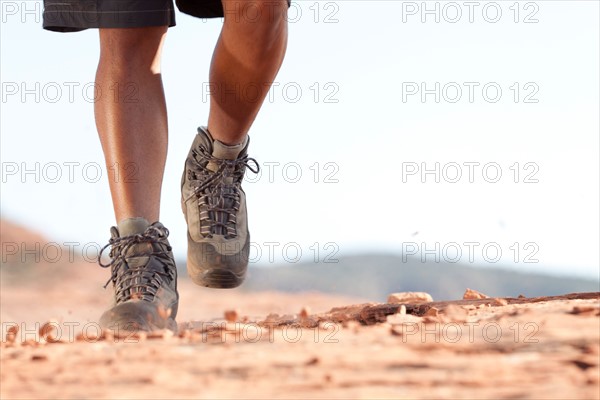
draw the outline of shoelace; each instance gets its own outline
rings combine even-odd
[[[198,197],[199,207],[206,206],[200,210],[201,233],[206,237],[210,237],[214,234],[222,234],[227,238],[237,237],[236,220],[236,214],[239,209],[240,203],[239,199],[240,195],[239,191],[246,167],[255,174],[261,171],[258,162],[254,159],[247,156],[232,160],[215,158],[204,147],[200,147],[192,152],[196,161],[194,168],[188,170],[188,179],[194,190],[192,194],[185,199],[186,202],[194,196]],[[217,166],[217,171],[212,171],[207,168],[209,162]],[[231,182],[227,182],[227,178],[231,178]]]
[[[98,256],[98,264],[104,268],[113,267],[111,276],[104,286],[105,289],[112,281],[115,286],[115,295],[117,304],[134,298],[149,301],[153,300],[162,284],[164,278],[174,279],[172,262],[171,258],[167,252],[172,250],[171,246],[166,245],[160,241],[170,235],[165,227],[161,229],[155,226],[149,226],[143,234],[138,234],[122,237],[114,237],[110,239],[108,244],[103,247]],[[144,265],[132,267],[127,262],[127,252],[133,245],[149,242],[154,251],[128,257],[149,257],[148,262]],[[151,256],[160,260],[164,270],[147,270],[146,266],[150,263]],[[109,256],[111,260],[107,265],[101,262],[102,254],[108,247],[112,247]],[[159,244],[163,251],[155,251],[154,244]]]

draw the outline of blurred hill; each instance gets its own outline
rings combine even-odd
[[[591,292],[600,291],[600,282],[578,278],[537,274],[521,273],[512,269],[492,268],[448,263],[422,262],[419,258],[409,257],[404,262],[401,256],[380,254],[365,254],[353,256],[339,257],[339,263],[307,263],[289,264],[276,267],[257,267],[251,268],[249,277],[243,287],[247,290],[276,290],[292,292],[303,292],[309,290],[356,296],[374,301],[384,301],[389,293],[404,291],[424,291],[430,293],[435,300],[445,300],[461,298],[466,288],[472,288],[494,297],[516,297],[521,294],[530,297],[553,295],[577,292]]]
[[[389,293],[404,291],[426,291],[436,300],[460,299],[467,286],[494,297],[516,297],[521,294],[530,297],[557,295],[576,292],[600,292],[600,282],[589,279],[539,274],[521,273],[513,269],[494,268],[456,263],[438,263],[431,261],[423,263],[418,257],[408,257],[404,262],[401,256],[377,253],[351,256],[339,256],[339,263],[301,263],[262,267],[251,264],[248,278],[242,287],[242,291],[320,292],[376,301],[385,301]],[[9,281],[40,275],[41,260],[50,256],[42,257],[38,254],[31,254],[31,248],[43,252],[49,240],[36,232],[4,219],[0,219],[0,235],[2,264],[6,267],[13,266],[19,268],[1,268],[2,279]],[[43,267],[45,279],[62,279],[63,273],[75,274],[82,279],[96,277],[105,279],[106,272],[93,262],[83,263],[80,258],[69,263],[66,250],[61,259]],[[185,260],[177,260],[181,278],[186,279]],[[16,250],[29,249],[26,257]]]

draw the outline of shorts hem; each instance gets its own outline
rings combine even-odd
[[[60,10],[45,10],[43,14],[43,29],[58,32],[78,32],[86,29],[95,28],[136,28],[156,26],[166,26],[171,27],[176,25],[174,10],[125,11],[113,12],[80,11]]]

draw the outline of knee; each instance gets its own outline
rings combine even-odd
[[[100,63],[107,63],[113,68],[119,70],[119,69],[130,70],[134,68],[150,69],[154,71],[158,68],[160,60],[160,52],[162,41],[167,30],[167,26],[163,27],[134,28],[118,29],[100,29]]]
[[[237,0],[224,0],[223,5],[226,25],[245,31],[254,40],[270,42],[282,35],[287,26],[287,17],[288,5],[287,0],[252,0],[241,2]]]

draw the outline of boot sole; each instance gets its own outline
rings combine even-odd
[[[203,271],[197,273],[193,272],[194,269],[199,270],[201,269],[188,266],[188,274],[193,282],[198,285],[204,287],[226,289],[235,288],[241,285],[245,279],[245,274],[239,276],[230,270],[219,268],[214,268]]]

